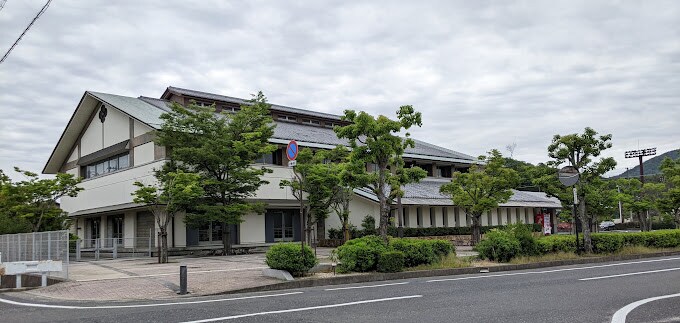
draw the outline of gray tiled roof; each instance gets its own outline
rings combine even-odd
[[[171,86],[167,88],[169,91],[189,96],[207,99],[208,100],[230,102],[240,104],[246,103],[246,100],[238,98],[221,95],[186,89],[174,87]],[[305,115],[315,117],[337,120],[342,118],[338,115],[313,111],[272,104],[271,110]]]
[[[404,196],[402,199],[402,205],[418,205],[441,206],[453,206],[453,202],[449,196],[442,194],[439,190],[441,186],[451,181],[447,179],[425,179],[418,183],[412,183],[404,186]],[[553,197],[548,197],[545,193],[539,192],[530,192],[513,190],[513,194],[508,202],[500,204],[500,206],[507,207],[532,207],[561,208],[561,204],[559,200]],[[370,199],[377,201],[374,194],[365,189],[356,190],[358,194]]]
[[[125,113],[153,127],[158,127],[162,122],[160,115],[164,112],[155,106],[150,104],[145,101],[138,98],[89,91],[89,93],[98,99],[110,105],[115,107]]]

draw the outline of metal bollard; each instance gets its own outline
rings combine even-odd
[[[185,265],[181,265],[180,268],[180,290],[179,295],[183,295],[187,294],[187,266]]]

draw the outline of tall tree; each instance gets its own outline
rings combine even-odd
[[[673,217],[677,229],[680,228],[680,157],[676,160],[665,158],[662,163],[660,169],[663,175],[663,183],[667,186],[664,193],[658,204],[661,211],[666,213]]]
[[[0,169],[0,234],[8,234],[30,232],[32,227],[30,223],[25,219],[17,216],[15,207],[21,203],[17,187],[7,175]]]
[[[236,113],[226,112],[216,112],[215,107],[201,107],[192,102],[187,108],[177,104],[172,104],[170,112],[162,115],[163,124],[157,132],[156,143],[169,148],[169,158],[187,172],[197,172],[201,177],[202,188],[205,192],[205,198],[186,218],[188,223],[194,225],[211,221],[222,224],[224,228],[222,238],[225,255],[231,253],[231,239],[229,225],[243,222],[242,217],[249,213],[264,213],[264,203],[250,202],[246,199],[252,198],[260,187],[268,182],[263,179],[263,175],[272,171],[266,167],[253,167],[254,161],[263,155],[272,153],[277,147],[268,143],[273,133],[274,125],[265,96],[260,91]]]
[[[665,185],[661,183],[642,183],[636,178],[618,179],[617,182],[620,188],[621,192],[617,194],[618,199],[622,201],[625,208],[635,214],[636,218],[640,225],[642,231],[652,231],[652,221],[651,216],[658,212],[659,203],[662,198],[663,193],[665,189]]]
[[[74,197],[83,189],[77,186],[82,180],[70,174],[62,173],[58,173],[55,178],[47,179],[40,179],[37,173],[23,170],[15,167],[15,171],[21,173],[26,179],[22,181],[15,183],[14,196],[13,198],[15,203],[11,210],[11,212],[29,222],[33,232],[52,230],[61,230],[67,227],[67,215],[59,206],[57,202],[60,198],[65,196]]]
[[[498,207],[499,204],[507,202],[512,195],[512,189],[519,183],[519,175],[515,170],[505,167],[505,161],[499,150],[493,150],[489,152],[489,156],[479,156],[480,165],[472,165],[468,173],[455,172],[451,182],[444,185],[440,188],[441,193],[451,196],[454,205],[464,208],[471,217],[472,223],[472,243],[476,244],[480,241],[481,237],[480,227],[481,223],[481,216],[486,212]]]
[[[306,223],[307,242],[311,244],[311,237],[309,233],[316,224],[326,219],[329,214],[329,209],[335,200],[335,198],[339,191],[340,185],[339,170],[338,166],[334,161],[335,150],[331,151],[320,150],[315,153],[310,148],[302,148],[296,159],[297,164],[294,168],[294,177],[290,180],[281,180],[280,187],[286,187],[290,188],[294,196],[301,204],[308,215]]]
[[[578,184],[576,184],[578,200],[578,210],[577,214],[584,225],[582,227],[584,239],[584,248],[587,253],[592,253],[591,231],[590,224],[592,224],[592,215],[586,212],[585,187],[588,185],[596,178],[615,168],[617,162],[612,158],[602,158],[598,161],[593,161],[593,158],[600,156],[601,152],[612,147],[611,140],[611,134],[598,136],[596,131],[591,128],[586,127],[583,134],[555,135],[551,143],[548,147],[548,156],[553,159],[550,163],[551,166],[556,167],[566,163],[576,168],[580,174],[580,179]]]
[[[149,210],[154,216],[159,229],[158,237],[159,242],[158,249],[158,259],[159,263],[168,263],[168,254],[167,229],[169,224],[178,213],[190,209],[194,202],[203,196],[204,192],[200,184],[200,176],[195,173],[185,173],[181,170],[177,172],[165,172],[159,170],[155,172],[156,183],[152,184],[145,184],[137,181],[133,184],[139,188],[131,195],[134,195],[133,202],[146,205]]]
[[[421,112],[416,112],[411,105],[400,106],[397,112],[397,120],[392,120],[385,116],[380,115],[377,118],[363,111],[345,110],[342,119],[352,123],[348,126],[338,127],[334,129],[339,138],[345,138],[349,140],[351,150],[348,163],[354,164],[350,167],[355,171],[354,177],[358,185],[370,189],[376,196],[379,202],[380,218],[378,231],[383,240],[387,241],[387,229],[392,201],[402,192],[401,187],[406,184],[419,181],[428,174],[419,167],[405,168],[403,158],[404,150],[409,147],[414,147],[415,143],[407,132],[404,139],[398,135],[403,130],[407,130],[414,126],[422,126]],[[372,169],[367,171],[367,165]]]

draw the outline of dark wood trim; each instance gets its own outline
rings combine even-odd
[[[143,134],[139,136],[132,138],[131,143],[131,148],[134,147],[140,146],[153,141],[155,137],[155,135],[152,131]]]
[[[130,142],[129,149],[129,166],[132,167],[135,165],[134,150],[135,145],[134,142],[134,119],[131,117],[129,117],[129,138]]]
[[[60,172],[65,172],[67,171],[75,168],[78,167],[78,160],[73,160],[75,161],[68,162],[64,164],[60,170]]]

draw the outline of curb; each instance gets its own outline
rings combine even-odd
[[[212,294],[210,295],[221,295],[269,291],[324,286],[344,284],[372,282],[426,277],[443,276],[462,275],[480,273],[480,269],[487,269],[486,267],[468,267],[464,268],[460,268],[429,270],[392,273],[373,273],[361,275],[345,276],[316,279],[300,280],[234,290]],[[535,263],[510,265],[503,265],[488,267],[489,272],[499,272],[541,268],[571,265],[617,261],[680,255],[680,251],[664,252],[645,254],[622,255],[599,257],[564,260],[540,262]]]

